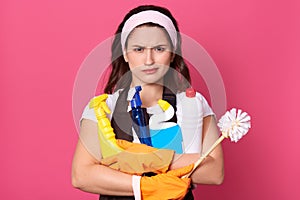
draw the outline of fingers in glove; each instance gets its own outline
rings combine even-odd
[[[141,192],[144,200],[169,199],[183,199],[189,188],[191,179],[189,178],[184,178],[182,179],[178,177],[168,174],[158,174],[158,175],[150,177],[142,177],[141,180]]]
[[[177,177],[181,177],[187,174],[193,170],[194,164],[192,164],[181,168],[169,171],[166,173]]]

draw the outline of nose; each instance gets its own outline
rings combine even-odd
[[[145,52],[145,65],[150,65],[154,64],[154,62],[152,48],[147,48]]]

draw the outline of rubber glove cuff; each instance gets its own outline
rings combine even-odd
[[[134,199],[137,200],[141,200],[141,191],[140,184],[141,176],[139,176],[133,175],[132,178],[132,187],[134,195]]]

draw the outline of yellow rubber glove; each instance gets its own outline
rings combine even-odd
[[[187,193],[190,186],[191,179],[189,178],[180,178],[183,176],[189,173],[193,168],[194,164],[192,164],[185,167],[174,170],[169,171],[166,173],[156,175],[151,177],[143,176],[140,183],[141,187],[141,195],[143,200],[157,200],[178,199],[183,199],[184,197]]]
[[[163,173],[168,170],[173,158],[174,154],[173,150],[162,149],[158,149],[148,146],[144,144],[139,144],[130,142],[123,140],[117,140],[116,142],[124,151],[112,156],[103,159],[99,162],[102,164],[109,167],[129,174],[140,175],[146,172]]]
[[[101,151],[101,153],[104,159],[105,158],[114,155],[118,153],[122,150],[116,143],[115,133],[114,132],[109,119],[108,119],[106,114],[112,113],[106,103],[106,99],[108,98],[108,94],[102,94],[92,99],[89,104],[89,108],[93,108],[98,122],[98,133]]]

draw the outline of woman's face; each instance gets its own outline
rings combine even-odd
[[[128,38],[126,51],[124,54],[124,58],[126,62],[128,62],[130,69],[132,73],[132,86],[153,83],[163,84],[163,78],[169,68],[171,62],[173,58],[172,48],[168,39],[167,34],[162,28],[158,27],[140,26],[142,27],[135,28],[129,36]]]

